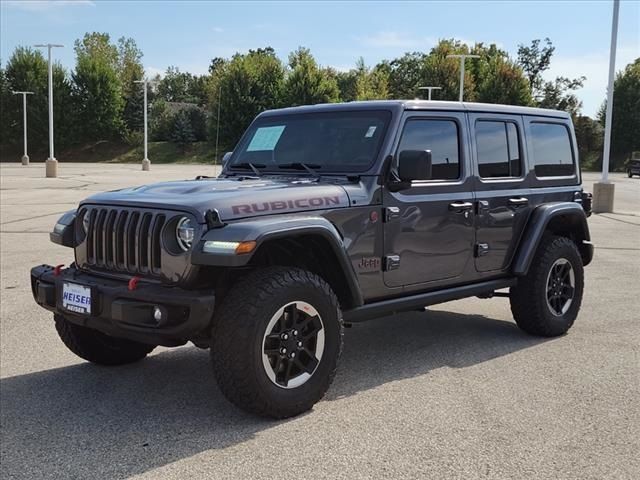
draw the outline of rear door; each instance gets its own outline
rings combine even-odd
[[[524,157],[525,153],[524,132],[521,115],[488,114],[480,113],[469,115],[472,144],[472,152],[475,175],[476,209],[477,214],[476,225],[475,265],[478,272],[507,270],[531,209]]]
[[[396,163],[401,150],[430,150],[432,154],[432,179],[414,182],[408,187],[395,193],[385,189],[383,201],[385,209],[384,238],[385,260],[384,283],[390,287],[422,285],[432,282],[447,283],[459,282],[472,258],[474,234],[473,188],[467,158],[466,114],[460,112],[417,112],[406,114],[395,156]]]

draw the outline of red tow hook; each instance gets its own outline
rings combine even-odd
[[[135,276],[131,278],[128,283],[128,290],[131,291],[135,290],[140,279],[140,277],[136,276]]]
[[[54,267],[54,271],[53,272],[54,276],[59,276],[61,271],[64,266],[64,264],[61,264]]]

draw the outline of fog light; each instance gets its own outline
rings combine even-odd
[[[160,322],[163,318],[162,312],[159,306],[154,306],[153,315],[154,319],[158,322]]]

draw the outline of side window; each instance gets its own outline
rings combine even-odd
[[[535,173],[537,177],[558,176],[568,176],[575,174],[575,168],[570,139],[569,135],[569,131],[565,125],[554,123],[532,122],[530,126],[531,136],[531,141]]]
[[[520,177],[522,170],[520,156],[520,148],[517,127],[515,123],[500,121],[477,121],[475,129],[479,175],[483,178]]]
[[[399,146],[398,151],[409,150],[430,150],[432,154],[432,180],[454,180],[460,178],[459,139],[457,123],[451,120],[418,119],[406,121]]]

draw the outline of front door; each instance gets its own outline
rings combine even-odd
[[[464,128],[465,122],[465,113],[414,112],[406,116],[394,158],[396,163],[401,150],[430,150],[432,154],[432,179],[423,181],[414,181],[409,187],[397,192],[392,192],[385,188],[383,202],[385,214],[384,222],[384,281],[387,286],[394,287],[427,284],[431,282],[454,283],[462,277],[472,257],[474,240],[474,202],[472,184],[466,152],[467,138]]]
[[[469,114],[473,158],[477,207],[476,258],[475,263],[477,271],[482,272],[498,271],[507,269],[530,212],[530,203],[526,181],[526,170],[524,165],[523,130],[521,117],[516,115],[486,114]]]

